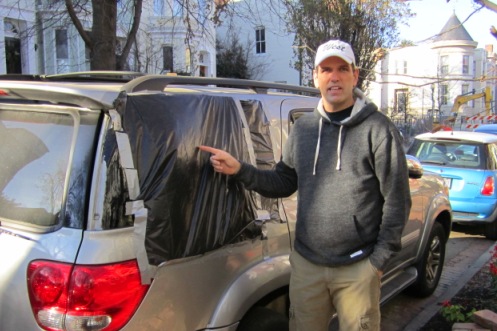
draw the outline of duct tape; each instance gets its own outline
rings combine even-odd
[[[109,114],[112,120],[113,125],[113,129],[116,131],[122,131],[122,124],[121,117],[118,112],[114,109],[110,109],[109,112]]]
[[[137,170],[135,169],[124,169],[127,182],[128,189],[130,200],[135,200],[138,196],[140,192],[140,188],[139,183]]]
[[[132,157],[131,148],[128,136],[126,133],[116,132],[116,138],[118,146],[120,158],[121,166],[126,169],[133,169],[134,165]]]
[[[134,201],[126,202],[126,215],[134,214],[134,223],[133,240],[137,259],[141,277],[142,284],[150,284],[156,268],[148,263],[148,258],[145,247],[146,228],[148,212],[144,205],[143,200],[138,200]]]

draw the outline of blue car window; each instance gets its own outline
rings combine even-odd
[[[416,141],[408,152],[418,158],[423,163],[428,163],[450,167],[479,169],[486,168],[487,163],[485,149],[484,145],[472,143],[465,143],[450,141]],[[494,160],[497,160],[497,146],[495,146],[495,155]]]

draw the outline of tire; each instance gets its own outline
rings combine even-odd
[[[434,223],[432,230],[431,230],[428,242],[423,252],[422,259],[417,263],[416,267],[418,274],[416,281],[407,289],[407,293],[416,297],[426,297],[432,294],[438,285],[441,275],[443,267],[445,255],[445,251],[446,235],[442,225],[438,223]]]
[[[284,315],[268,308],[262,307],[254,307],[243,317],[236,331],[288,331],[289,327],[289,322],[288,318]]]
[[[497,240],[497,220],[492,221],[494,222],[485,225],[484,230],[484,234],[487,239],[493,240]]]

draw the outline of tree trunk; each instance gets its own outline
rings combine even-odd
[[[92,0],[93,12],[93,17],[92,36],[93,46],[90,65],[92,70],[116,70],[116,49],[117,39],[116,35],[117,3],[115,0]]]

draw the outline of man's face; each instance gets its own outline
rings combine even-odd
[[[359,73],[358,69],[353,69],[351,64],[349,64],[339,57],[329,57],[321,62],[321,63],[314,71],[314,84],[320,91],[322,96],[324,108],[327,112],[339,111],[347,108],[353,105],[354,101],[353,96],[353,90],[357,83]]]

